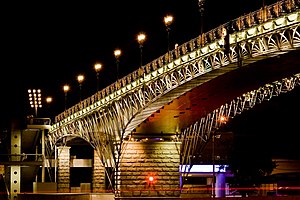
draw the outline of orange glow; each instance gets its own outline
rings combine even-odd
[[[68,92],[70,88],[69,85],[65,85],[64,84],[63,89],[65,93]]]
[[[99,72],[101,70],[102,66],[102,64],[98,63],[94,65],[94,68],[96,72]]]
[[[221,123],[226,123],[227,122],[227,118],[224,116],[220,116],[220,119],[219,119]]]
[[[148,180],[150,181],[148,182],[153,182],[154,181],[154,177],[153,176],[149,176]]]
[[[84,76],[82,75],[78,75],[77,79],[80,84],[83,82],[84,78]]]
[[[120,49],[116,49],[114,52],[115,57],[118,58],[121,56],[121,50]]]

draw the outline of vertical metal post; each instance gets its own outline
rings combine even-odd
[[[37,111],[38,109],[36,105],[34,109],[35,109],[35,117],[37,117]]]
[[[54,156],[55,160],[54,163],[55,161],[54,166],[55,164],[54,168],[55,172],[54,170],[54,181],[56,184],[57,180],[57,147],[55,144],[55,155]]]
[[[67,92],[65,92],[65,111],[67,107]]]
[[[38,145],[36,145],[35,150],[36,157],[35,155],[35,161],[38,161],[39,157],[38,159]],[[35,182],[38,182],[38,173],[36,173],[35,180]]]
[[[79,90],[80,94],[79,93],[80,96],[80,103],[81,101],[81,94],[82,86],[80,82],[79,87],[80,92]]]
[[[171,62],[171,58],[170,45],[170,28],[171,27],[167,26],[167,43],[168,47],[167,45],[168,50],[167,48],[168,52],[168,62]]]
[[[203,20],[204,16],[204,6],[205,0],[198,0],[198,4],[199,10],[201,17],[200,33],[201,37],[202,36],[203,32],[204,23],[203,25],[204,22],[204,18]]]
[[[140,64],[141,68],[143,65],[143,61],[142,48],[144,46],[140,45]]]
[[[164,22],[166,27],[167,35],[167,42],[168,42],[167,46],[168,54],[167,52],[168,58],[168,62],[171,62],[170,45],[170,32],[171,28],[170,27],[173,22],[173,16],[169,15],[165,17],[164,18]]]
[[[214,199],[215,197],[215,135],[213,131],[212,134],[212,158],[213,170],[212,185],[212,195]]]
[[[119,80],[119,59],[117,57],[116,64],[117,70],[116,77],[117,75],[117,80]]]
[[[167,46],[168,56],[170,56],[170,29],[171,28],[167,27]]]
[[[99,72],[96,73],[97,83],[97,91],[99,91]]]
[[[45,182],[45,129],[42,129],[42,180],[40,181]]]

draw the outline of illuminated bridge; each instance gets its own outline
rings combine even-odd
[[[300,85],[300,62],[299,58],[300,36],[300,23],[299,1],[287,1],[281,1],[226,23],[179,46],[133,72],[56,116],[55,122],[49,130],[46,143],[52,150],[59,148],[68,155],[68,150],[63,150],[67,141],[79,137],[88,142],[94,149],[96,154],[94,164],[98,171],[93,179],[93,192],[105,188],[102,176],[110,174],[108,182],[113,186],[113,191],[119,196],[179,196],[182,185],[180,179],[181,175],[178,169],[181,166],[197,164],[191,158],[199,157],[212,137],[213,133],[224,125],[224,119],[228,120],[264,101],[292,90]],[[69,163],[67,158],[58,166],[58,191],[69,191],[68,177],[62,176],[59,170]],[[190,167],[182,167],[181,172],[188,173]],[[149,183],[148,176],[154,176],[154,182]]]

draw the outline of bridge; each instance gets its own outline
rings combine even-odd
[[[182,187],[181,177],[188,174],[192,166],[196,165],[208,142],[213,138],[215,132],[226,125],[227,121],[265,101],[269,101],[274,97],[290,91],[300,86],[300,63],[299,58],[300,36],[299,21],[300,23],[299,1],[283,0],[228,22],[181,45],[136,70],[100,91],[76,104],[55,117],[55,122],[49,129],[46,140],[46,144],[52,152],[58,148],[67,155],[66,142],[76,138],[81,138],[90,144],[95,151],[94,166],[98,170],[93,181],[93,190],[102,191],[105,187],[103,176],[108,176],[108,182],[116,196],[126,197],[135,196],[170,196],[179,197],[181,190],[176,189]],[[58,190],[62,192],[69,191],[68,178],[63,174],[58,180]],[[67,171],[69,158],[65,158],[59,161],[58,170]],[[155,177],[154,183],[148,181],[149,176]]]

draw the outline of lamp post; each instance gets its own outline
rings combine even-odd
[[[199,10],[201,17],[201,22],[200,31],[200,35],[204,34],[203,33],[203,29],[204,23],[203,25],[204,19],[203,21],[204,15],[204,6],[205,0],[198,0],[198,4]]]
[[[173,21],[173,16],[169,15],[168,15],[164,17],[164,23],[166,27],[167,33],[167,40],[168,44],[167,42],[168,47],[167,45],[168,49],[167,47],[168,53],[168,59],[170,62],[170,29],[171,31],[170,27]]]
[[[50,119],[53,115],[53,113],[51,109],[50,110],[51,106],[52,101],[53,103],[53,98],[51,96],[47,96],[49,97],[46,97],[45,101],[46,99],[47,108],[47,112],[46,110],[47,116],[49,116]]]
[[[119,65],[120,59],[119,61],[121,54],[121,50],[120,49],[116,49],[114,52],[114,55],[116,59],[117,71],[117,80],[119,79],[118,75],[119,77]]]
[[[138,33],[137,39],[139,44],[140,52],[140,65],[142,68],[143,63],[143,59],[142,52],[143,45],[146,38],[146,35],[144,33],[140,33],[139,35]]]
[[[84,76],[82,75],[78,75],[77,78],[79,84],[80,96],[80,102],[81,100],[81,93],[82,87],[82,83],[84,80]]]
[[[101,63],[97,63],[94,65],[95,73],[96,71],[97,83],[97,92],[99,89],[99,73],[102,68],[102,64]]]
[[[41,90],[39,89],[35,90],[37,89],[28,89],[29,101],[31,107],[34,108],[35,112],[35,117],[37,117],[37,112],[38,108],[41,108],[42,106],[42,101]]]
[[[63,86],[63,90],[65,95],[65,103],[64,101],[65,105],[65,111],[67,107],[67,94],[70,89],[69,84],[68,86],[67,84]]]

